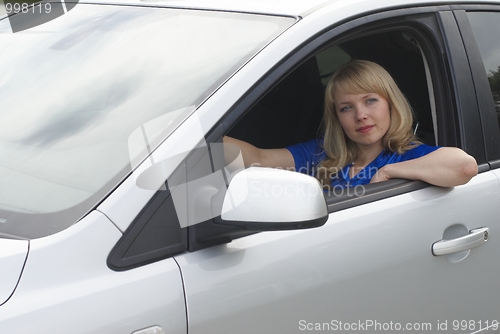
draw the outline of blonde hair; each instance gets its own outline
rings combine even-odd
[[[389,73],[378,64],[363,60],[354,60],[338,68],[330,80],[325,91],[325,103],[323,121],[325,127],[324,146],[326,157],[319,165],[317,177],[325,187],[329,187],[332,177],[348,164],[353,162],[359,158],[360,152],[357,144],[348,138],[340,124],[335,107],[334,93],[339,90],[345,93],[350,94],[376,93],[388,101],[390,112],[390,125],[382,140],[385,150],[401,154],[410,149],[420,144],[416,139],[412,132],[413,113],[409,103]]]

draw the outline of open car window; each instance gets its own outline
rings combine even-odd
[[[336,69],[353,59],[364,59],[376,62],[385,68],[393,77],[409,101],[415,113],[414,130],[417,137],[422,143],[435,146],[437,135],[435,131],[435,109],[428,93],[432,91],[431,83],[421,49],[416,39],[408,31],[396,30],[391,32],[377,33],[351,39],[325,47],[289,74],[271,90],[229,131],[227,135],[246,141],[260,148],[280,148],[318,138],[322,138],[322,120],[324,104],[324,93],[329,80]],[[362,192],[351,193],[350,191],[325,193],[327,197],[336,197],[332,201],[341,201],[340,197],[344,195],[348,197],[359,196],[365,192],[364,188]],[[379,187],[370,185],[371,189]]]

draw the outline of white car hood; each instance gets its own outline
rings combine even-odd
[[[0,239],[0,305],[4,304],[10,297],[14,291],[21,276],[28,253],[29,240],[22,240]]]

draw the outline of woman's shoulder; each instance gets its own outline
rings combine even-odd
[[[286,148],[291,151],[294,150],[303,150],[307,151],[311,153],[319,154],[320,153],[324,150],[323,147],[323,138],[315,138],[304,142],[288,146]]]
[[[303,173],[309,174],[313,173],[313,169],[324,159],[325,155],[323,147],[323,138],[318,138],[286,147],[290,152],[294,160],[295,164],[296,171],[305,172]]]
[[[408,160],[418,158],[426,155],[440,148],[440,146],[433,146],[418,142],[416,142],[411,144],[412,146],[409,150],[405,151],[402,155],[404,158],[404,160]]]

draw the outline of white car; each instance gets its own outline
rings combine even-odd
[[[241,1],[209,0],[119,0],[110,2],[79,2],[48,22],[20,30],[22,12],[0,20],[0,333],[106,333],[155,334],[166,333],[296,333],[318,331],[359,332],[403,331],[407,332],[500,333],[500,132],[493,97],[500,93],[500,1],[371,0]],[[317,137],[321,122],[324,86],[335,69],[351,59],[367,59],[381,64],[390,72],[416,111],[415,133],[427,144],[460,147],[477,159],[480,173],[464,186],[442,188],[415,181],[396,180],[324,194],[315,178],[290,171],[261,168],[243,169],[238,151],[230,157],[221,141],[226,134],[264,148],[283,147]]]

